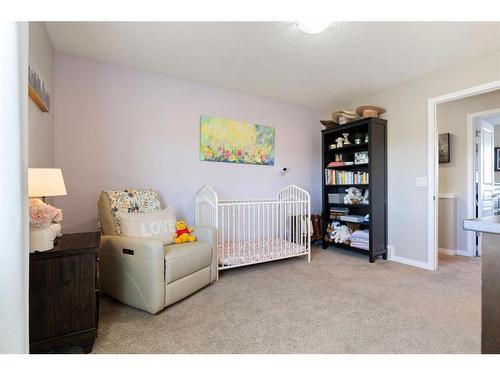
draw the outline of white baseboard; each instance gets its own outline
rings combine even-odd
[[[444,248],[440,248],[438,249],[439,253],[441,253],[449,255],[457,255],[456,252],[456,250],[453,250]]]
[[[469,256],[470,258],[470,255],[467,250],[456,249],[454,250],[443,248],[439,248],[439,253],[450,255],[465,256]]]
[[[388,246],[388,260],[389,260],[407,265],[416,267],[432,271],[433,269],[430,265],[424,262],[418,261],[412,259],[399,256],[395,255],[394,252],[394,247],[392,246]]]
[[[455,255],[463,256],[467,256],[470,257],[470,255],[468,251],[466,250],[461,250],[457,249],[456,251],[455,249]]]

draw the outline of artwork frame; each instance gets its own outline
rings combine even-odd
[[[200,140],[199,153],[200,161],[220,162],[257,165],[274,166],[275,140],[275,128],[269,126],[253,123],[202,115],[200,118]]]
[[[439,159],[439,163],[450,163],[451,159],[450,135],[450,134],[451,133],[442,133],[444,134],[439,134],[438,139],[438,147]]]
[[[495,162],[495,166],[494,170],[496,171],[500,171],[500,147],[495,147],[494,150],[495,154],[494,158]]]

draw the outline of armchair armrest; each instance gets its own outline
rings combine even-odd
[[[165,283],[164,279],[165,265],[163,243],[159,240],[127,237],[116,235],[101,235],[99,258],[100,287],[104,292],[124,303],[152,313],[156,313],[165,307]]]
[[[198,241],[208,242],[211,246],[212,250],[211,275],[211,282],[218,280],[218,266],[217,243],[217,232],[216,228],[205,226],[195,226],[193,232],[193,233],[197,238]]]

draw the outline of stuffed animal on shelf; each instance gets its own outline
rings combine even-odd
[[[344,197],[344,203],[347,204],[359,204],[363,201],[363,196],[361,192],[358,188],[354,187],[351,187],[345,190],[347,194]]]
[[[332,242],[333,240],[333,231],[334,233],[333,223],[329,223],[327,226],[326,230],[326,234],[325,235],[324,240],[328,242]]]
[[[188,242],[192,242],[196,241],[196,237],[191,235],[192,231],[193,233],[193,228],[188,228],[186,222],[181,220],[182,221],[177,221],[176,226],[176,232],[174,235],[174,240],[176,244],[178,244]]]
[[[345,225],[340,225],[335,228],[335,230],[333,234],[333,241],[336,243],[348,243],[348,241],[350,237],[350,232],[349,228]]]

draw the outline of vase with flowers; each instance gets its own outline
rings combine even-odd
[[[46,203],[39,199],[31,199],[30,202],[29,212],[30,230],[30,252],[37,251],[43,251],[52,249],[55,237],[61,235],[61,223],[63,216],[61,210]]]

